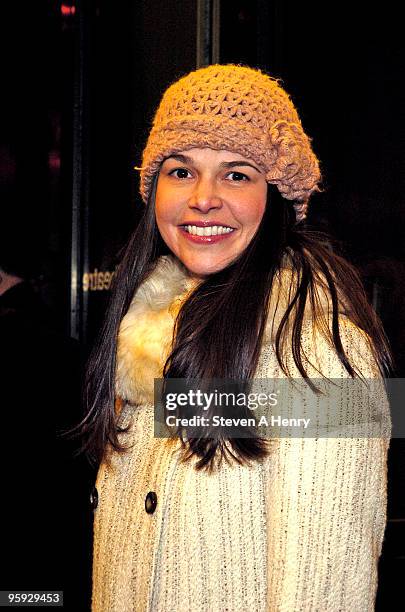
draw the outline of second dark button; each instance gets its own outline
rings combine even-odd
[[[145,509],[147,513],[151,514],[155,511],[157,504],[157,496],[155,492],[149,491],[145,499]]]

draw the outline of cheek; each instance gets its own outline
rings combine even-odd
[[[260,183],[256,184],[254,189],[251,191],[247,206],[244,206],[245,224],[254,231],[257,229],[261,222],[266,208],[267,198],[267,191],[268,187],[266,181],[263,179]]]
[[[256,231],[260,224],[262,220],[265,211],[266,205],[266,200],[264,196],[259,198],[252,198],[248,203],[244,202],[239,211],[239,218],[242,225],[249,234],[251,235]],[[238,214],[236,211],[235,214]]]
[[[253,206],[252,215],[252,221],[253,225],[257,228],[260,224],[262,220],[265,211],[266,205],[266,201],[264,200],[260,202]]]
[[[158,230],[163,240],[172,251],[175,244],[175,239],[173,233],[173,225],[170,221],[167,209],[160,209],[156,208],[155,215],[156,213],[156,222]]]
[[[156,201],[155,212],[156,222],[158,227],[161,232],[162,230],[168,222],[168,216],[167,209],[159,205],[157,199]]]
[[[168,193],[166,189],[160,189],[158,188],[156,192],[155,203],[155,217],[157,226],[162,239],[166,245],[174,254],[178,255],[178,242],[179,238],[177,228],[177,220],[179,212],[179,206],[176,204],[172,204],[173,201]]]
[[[155,210],[156,222],[161,233],[166,233],[169,227],[173,222],[176,212],[174,206],[170,204],[170,198],[168,198],[166,193],[163,192],[166,190],[159,190],[159,185],[156,193],[155,204]]]

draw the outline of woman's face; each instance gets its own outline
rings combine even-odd
[[[156,197],[156,220],[161,235],[165,243],[195,278],[203,278],[222,269],[235,259],[250,243],[262,219],[266,207],[267,187],[264,171],[254,162],[242,155],[225,150],[216,151],[208,148],[195,148],[174,154],[163,162],[158,179]]]

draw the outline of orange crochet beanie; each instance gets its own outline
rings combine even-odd
[[[174,153],[197,147],[236,152],[256,162],[266,173],[266,182],[275,184],[283,197],[294,202],[297,220],[305,219],[308,200],[312,193],[319,190],[320,173],[318,161],[311,148],[310,140],[303,130],[298,114],[288,95],[273,78],[256,69],[234,65],[212,65],[187,74],[170,86],[164,94],[153,121],[153,125],[143,153],[140,190],[143,200],[147,202],[154,174],[158,171],[163,160]]]

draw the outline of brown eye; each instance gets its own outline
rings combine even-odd
[[[234,172],[229,173],[228,177],[232,180],[231,181],[239,182],[244,181],[248,181],[249,179],[249,177],[243,173],[234,171]]]
[[[189,173],[190,175],[189,171],[184,168],[176,168],[169,172],[169,175],[173,176],[176,178],[183,179],[188,178]]]

